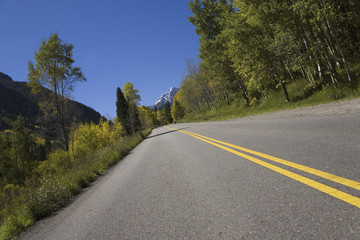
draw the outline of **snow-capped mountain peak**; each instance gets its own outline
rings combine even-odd
[[[179,89],[175,87],[171,87],[166,93],[162,94],[156,102],[150,107],[160,109],[164,108],[166,103],[168,102],[171,106],[173,102],[173,99],[175,95]]]

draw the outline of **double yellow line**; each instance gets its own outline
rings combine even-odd
[[[258,159],[249,155],[242,153],[245,152],[257,156],[303,171],[323,178],[343,185],[360,191],[360,183],[355,181],[351,180],[312,168],[275,157],[235,145],[214,139],[198,134],[188,131],[166,127],[169,129],[178,131],[193,137],[210,144],[220,148],[258,164],[307,185],[320,191],[339,199],[359,208],[360,208],[360,198],[353,196],[349,194],[308,178],[284,169],[264,161]],[[240,152],[233,149],[235,149],[239,150],[243,152]]]

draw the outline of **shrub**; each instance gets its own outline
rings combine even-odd
[[[75,131],[73,135],[77,137],[74,142],[74,151],[67,152],[60,149],[48,154],[47,159],[40,163],[35,174],[25,182],[25,187],[9,184],[0,191],[0,239],[11,239],[19,234],[32,224],[36,220],[46,216],[63,206],[71,200],[72,196],[80,192],[82,188],[89,186],[99,175],[105,173],[106,170],[117,162],[136,146],[144,137],[150,133],[151,129],[145,131],[141,134],[123,138],[122,127],[117,123],[111,125],[107,123],[103,122],[99,125],[91,124],[85,124],[78,127]],[[90,152],[82,152],[85,150]]]
[[[50,178],[45,178],[41,180],[39,187],[35,188],[34,190],[30,190],[28,202],[28,206],[31,212],[35,219],[39,219],[48,215],[53,211],[59,208],[69,201],[71,197],[71,193],[69,188],[56,179],[49,177]]]

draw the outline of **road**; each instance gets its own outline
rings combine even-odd
[[[217,122],[182,124],[176,124],[154,129],[151,135],[130,154],[76,199],[68,206],[52,216],[37,223],[19,238],[22,239],[282,239],[360,239],[360,114],[344,114],[329,116],[283,118],[263,120],[236,120]]]

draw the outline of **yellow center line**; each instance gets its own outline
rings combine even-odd
[[[325,172],[309,167],[272,156],[259,152],[242,147],[221,141],[197,134],[192,132],[181,130],[180,131],[184,133],[189,133],[200,137],[206,139],[240,150],[254,155],[259,156],[278,163],[306,172],[310,173],[312,174],[323,178],[343,185],[349,187],[353,188],[357,190],[360,190],[360,184],[359,182],[348,179],[329,173]]]
[[[311,179],[292,172],[253,157],[213,142],[212,141],[222,142],[214,139],[211,139],[213,141],[205,140],[210,138],[205,137],[191,132],[167,127],[167,128],[172,130],[176,130],[193,137],[210,144],[232,153],[246,159],[286,176],[309,186],[318,190],[350,204],[359,208],[360,208],[360,198],[351,195],[331,187]],[[271,156],[264,154],[263,155],[271,157]],[[233,145],[227,143],[225,145]],[[258,153],[254,151],[248,150],[256,153]],[[306,167],[301,165],[299,166]]]

